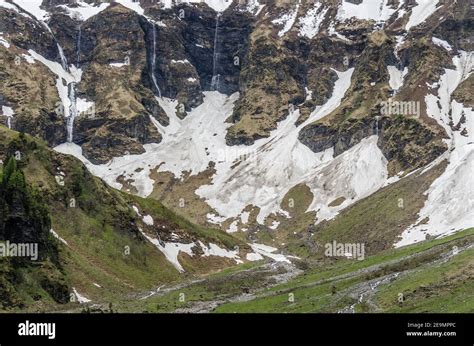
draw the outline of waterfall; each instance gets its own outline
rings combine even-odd
[[[62,48],[57,41],[56,43],[59,53],[61,61],[61,65],[65,71],[69,71],[69,69],[66,57],[65,58],[64,52]]]
[[[379,133],[379,122],[380,116],[376,116],[375,118],[376,122],[375,121],[376,125],[376,134],[378,137]]]
[[[78,35],[76,47],[77,54],[76,55],[76,66],[79,67],[79,62],[81,50],[81,43],[82,29],[80,24],[78,27]]]
[[[73,128],[74,120],[77,115],[77,108],[76,103],[77,105],[76,92],[76,82],[72,82],[68,84],[68,97],[70,101],[69,114],[66,121],[67,135],[67,142],[71,143],[73,140]]]
[[[214,37],[214,42],[213,63],[213,73],[211,81],[211,90],[216,90],[216,92],[219,88],[219,84],[220,74],[216,74],[216,72],[218,61],[218,39],[219,23],[219,19],[222,13],[218,13],[216,17],[216,21]]]
[[[153,29],[153,50],[151,60],[151,76],[154,86],[158,93],[158,95],[161,99],[161,91],[158,85],[155,74],[156,62],[156,29],[155,24],[152,23]]]
[[[66,118],[67,142],[73,142],[73,126],[74,120],[77,115],[77,108],[76,89],[76,85],[77,81],[72,81],[67,86],[67,92],[69,101],[70,101],[68,114],[65,114]],[[67,59],[62,48],[56,40],[57,47],[61,58],[61,64],[63,68],[66,72],[70,72],[70,71]],[[77,56],[79,56],[80,52],[78,49]],[[80,47],[80,36],[78,42]]]
[[[7,116],[7,125],[10,130],[11,128],[11,116]]]

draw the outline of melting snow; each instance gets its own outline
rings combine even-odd
[[[344,72],[336,72],[340,78],[336,81],[332,97],[323,106],[318,106],[303,124],[296,127],[295,123],[299,117],[299,110],[293,110],[285,120],[281,121],[268,138],[258,140],[251,146],[244,145],[229,147],[225,145],[225,134],[230,124],[225,121],[232,113],[237,94],[228,97],[217,92],[204,92],[204,103],[191,111],[185,119],[179,119],[176,114],[177,101],[161,98],[157,99],[171,121],[166,128],[151,118],[163,137],[162,143],[144,145],[146,152],[140,155],[129,155],[114,158],[108,164],[94,165],[84,158],[80,146],[69,143],[56,147],[57,151],[74,155],[85,163],[92,173],[102,178],[115,189],[123,186],[115,180],[118,176],[125,175],[137,189],[140,196],[148,196],[153,190],[153,181],[150,177],[151,171],[157,167],[159,172],[171,172],[180,180],[185,172],[195,175],[207,170],[211,161],[215,163],[215,172],[209,185],[200,186],[195,193],[203,198],[218,213],[206,215],[210,222],[219,223],[226,219],[239,217],[249,204],[261,208],[257,217],[257,223],[264,224],[266,217],[273,213],[288,215],[280,206],[286,193],[295,185],[304,183],[309,186],[315,197],[309,209],[318,212],[318,221],[335,216],[338,211],[373,192],[386,183],[386,161],[376,144],[377,137],[368,138],[334,159],[332,148],[316,154],[298,140],[298,134],[304,126],[325,116],[337,108],[350,85],[353,68]],[[338,207],[330,208],[326,205],[340,196],[346,197],[346,201]],[[237,222],[228,227],[230,232],[238,230]]]
[[[148,215],[144,215],[146,216],[143,216],[143,222],[148,225],[151,226],[153,226],[154,225],[154,221],[152,217],[153,216]]]
[[[126,62],[123,63],[110,63],[109,66],[120,68],[120,67],[127,66],[130,64]]]
[[[22,56],[29,64],[33,64],[35,63],[35,59],[31,56],[30,55],[22,54]]]
[[[58,77],[56,84],[57,90],[63,106],[63,110],[65,118],[69,118],[70,114],[71,101],[68,93],[68,84],[73,83],[78,83],[81,79],[82,74],[82,70],[72,66],[71,67],[69,72],[64,69],[62,65],[56,62],[48,60],[39,54],[34,51],[30,49],[28,52],[34,59],[44,64],[52,72]],[[78,107],[83,111],[91,107],[91,103],[81,99],[77,97],[77,102],[76,107],[80,106]],[[63,84],[65,80],[66,84]]]
[[[140,2],[139,2],[132,0],[116,0],[114,1],[121,4],[121,5],[130,9],[141,15],[144,15],[144,9],[140,6]]]
[[[17,12],[18,12],[18,9],[13,5],[9,3],[4,0],[0,0],[0,7],[5,7],[3,8],[11,9]]]
[[[7,125],[10,130],[11,128],[11,119],[13,118],[14,114],[14,112],[12,108],[8,106],[2,106],[2,111],[3,115],[7,117]]]
[[[233,0],[182,0],[181,3],[204,3],[217,12],[222,12],[224,11],[232,4]],[[174,0],[160,0],[160,1],[165,7],[166,8],[170,8],[175,4]]]
[[[109,3],[101,3],[98,5],[91,5],[86,2],[82,1],[76,1],[77,7],[70,7],[67,5],[59,5],[58,7],[64,8],[69,16],[74,19],[78,19],[84,21],[96,15],[107,8],[109,5]]]
[[[178,256],[180,252],[184,252],[190,256],[194,256],[192,249],[196,246],[201,247],[204,257],[214,256],[221,257],[230,258],[234,260],[238,263],[242,263],[238,255],[238,251],[230,251],[221,248],[217,245],[211,243],[207,246],[199,240],[198,245],[194,242],[188,244],[184,244],[175,242],[164,242],[154,238],[150,237],[146,234],[140,229],[141,233],[164,254],[167,260],[180,272],[184,272],[185,270],[181,265],[178,260]]]
[[[359,200],[375,192],[386,184],[388,176],[387,165],[387,160],[377,145],[378,137],[374,135],[364,139],[358,144],[337,157],[335,159],[308,173],[307,184],[315,197],[308,210],[317,211],[318,222],[333,218],[341,210]],[[329,207],[328,203],[342,196],[346,200],[340,205],[336,207]]]
[[[403,70],[399,70],[396,66],[389,66],[391,65],[387,66],[387,67],[389,74],[390,77],[389,82],[390,87],[394,90],[397,91],[403,86],[403,82],[405,77],[408,73],[408,69],[406,66]]]
[[[73,287],[73,292],[78,302],[78,303],[83,304],[90,302],[92,301],[79,293],[76,289],[76,288]]]
[[[218,245],[211,243],[207,246],[203,243],[200,241],[198,242],[204,253],[204,257],[214,256],[221,257],[229,258],[234,260],[238,263],[243,263],[240,259],[238,255],[238,251],[237,250],[231,251],[221,248]]]
[[[209,213],[206,215],[208,222],[215,224],[220,224],[227,219],[225,217],[221,217],[212,213]]]
[[[452,47],[451,46],[447,41],[439,39],[440,38],[432,37],[432,42],[437,45],[447,50],[448,51],[452,51]]]
[[[428,197],[419,215],[418,221],[403,232],[401,240],[394,245],[398,247],[425,240],[427,235],[436,237],[445,236],[464,229],[474,226],[474,185],[472,181],[472,172],[474,172],[474,114],[472,108],[464,106],[451,98],[452,94],[460,84],[472,74],[474,66],[474,52],[463,52],[453,58],[453,64],[456,70],[446,69],[439,82],[438,96],[428,94],[425,99],[427,106],[427,113],[443,126],[450,137],[447,141],[449,147],[448,151],[444,157],[448,157],[449,163],[442,175],[436,179],[426,193]],[[461,125],[461,130],[467,129],[467,136],[463,136],[460,131],[453,131],[449,125],[451,112],[453,124],[458,123],[464,113],[465,123]],[[426,224],[418,224],[424,219],[429,219]]]
[[[256,261],[264,259],[264,258],[261,254],[257,253],[247,253],[246,258],[249,261]]]
[[[37,19],[41,21],[45,20],[49,18],[49,13],[39,7],[42,5],[43,0],[13,0],[14,4],[15,3],[24,10],[31,14],[32,15]]]
[[[141,215],[138,208],[136,206],[132,206],[132,208],[138,216],[142,216]]]
[[[278,37],[283,37],[293,26],[296,20],[296,19],[301,1],[302,0],[300,0],[296,6],[296,8],[289,13],[285,14],[278,18],[273,20],[272,23],[275,24],[279,25],[283,25],[283,27],[278,33]]]
[[[226,231],[228,233],[233,233],[238,231],[238,221],[236,220],[232,222],[229,227]]]
[[[192,248],[196,245],[193,243],[188,244],[176,243],[171,243],[161,242],[157,239],[150,237],[142,231],[140,230],[143,235],[163,253],[168,261],[180,272],[184,272],[184,269],[179,262],[178,259],[179,252],[181,251],[188,254],[188,255],[193,256]]]
[[[63,238],[62,238],[52,229],[50,229],[50,233],[57,239],[63,243],[68,246],[67,240],[66,242]]]
[[[244,224],[248,223],[249,218],[250,214],[249,212],[242,212],[241,215],[241,222]]]
[[[258,0],[248,0],[247,3],[246,10],[251,13],[252,13],[256,16],[258,16],[263,8],[265,7],[265,4],[260,4]]]
[[[386,21],[390,18],[392,14],[396,12],[396,9],[391,8],[388,4],[390,0],[363,0],[360,4],[356,4],[352,3],[347,0],[343,0],[338,10],[337,17],[339,20],[343,21],[347,19],[354,18],[365,20],[374,20],[378,22]]]
[[[277,262],[282,262],[291,263],[291,262],[288,258],[281,254],[277,254],[273,253],[278,249],[263,244],[252,243],[254,244],[249,244],[254,252],[255,253],[251,253],[247,254],[246,258],[250,261],[255,261],[260,260],[263,258],[262,256],[270,258]]]
[[[322,9],[321,10],[322,4],[318,2],[315,5],[315,7],[308,11],[306,15],[300,19],[299,24],[300,22],[300,35],[305,36],[311,39],[318,34],[320,26],[325,18],[326,14],[329,9],[329,7]]]
[[[410,17],[405,27],[405,30],[408,31],[412,28],[422,23],[434,13],[439,7],[436,7],[440,0],[416,0],[417,5],[414,7],[412,9]]]
[[[3,37],[0,36],[0,44],[1,44],[8,49],[9,47],[10,49],[10,43],[6,41]]]
[[[278,221],[273,221],[271,226],[268,227],[273,230],[277,229],[280,224],[280,222]]]

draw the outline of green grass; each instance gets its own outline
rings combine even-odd
[[[472,287],[474,287],[472,277],[459,282],[454,291],[433,289],[432,296],[428,300],[424,297],[398,307],[397,300],[399,292],[411,292],[418,286],[442,282],[443,273],[467,270],[472,274],[473,260],[473,250],[460,254],[452,260],[441,266],[432,266],[429,261],[437,258],[441,250],[448,251],[455,244],[459,246],[466,243],[474,241],[474,229],[469,229],[445,238],[438,239],[384,252],[361,261],[342,260],[337,263],[326,268],[313,269],[287,283],[263,291],[256,299],[245,302],[224,304],[217,308],[215,312],[334,312],[356,300],[343,294],[343,290],[359,283],[400,270],[413,269],[419,272],[401,278],[393,283],[380,286],[380,306],[383,311],[425,311],[440,312],[473,311]],[[376,270],[373,274],[357,273],[357,270],[380,264],[380,270]],[[396,264],[390,264],[391,261],[396,261],[415,254],[421,254],[413,259],[400,261]],[[291,304],[287,301],[289,292],[295,295],[295,302]],[[337,279],[336,277],[345,274],[355,274],[349,278]],[[330,290],[335,286],[336,295]],[[434,253],[423,253],[429,250]]]
[[[450,261],[436,266],[426,266],[388,285],[383,285],[377,295],[377,302],[385,311],[394,312],[428,312],[432,311],[441,312],[474,312],[474,249],[470,249],[454,257]],[[404,301],[400,304],[397,297],[401,292],[404,297]]]
[[[109,187],[99,179],[91,175],[80,161],[70,156],[63,155],[50,150],[45,143],[27,136],[22,142],[15,133],[2,128],[0,132],[0,137],[8,142],[0,150],[6,150],[12,146],[22,151],[21,165],[29,183],[40,190],[48,204],[53,229],[68,242],[68,246],[58,241],[60,252],[60,259],[63,264],[65,277],[70,288],[75,287],[79,293],[97,303],[105,304],[112,302],[116,303],[134,294],[155,288],[164,284],[175,284],[194,272],[205,272],[230,264],[226,263],[217,264],[215,258],[211,269],[208,259],[187,258],[183,265],[190,274],[180,274],[158,249],[141,235],[137,228],[141,220],[132,209],[131,205],[137,205],[141,211],[152,216],[155,222],[162,220],[173,229],[177,229],[192,240],[196,239],[232,248],[237,245],[245,248],[246,244],[219,230],[201,227],[194,224],[177,215],[165,207],[158,201],[133,196]],[[24,286],[19,287],[21,299],[28,306],[24,309],[31,311],[78,309],[80,305],[72,303],[60,306],[43,297],[35,275],[26,275]],[[64,186],[60,186],[55,180],[55,176],[60,171],[65,173]],[[38,301],[30,299],[32,292],[38,292],[42,298]],[[76,208],[69,207],[70,198],[76,198]],[[129,247],[130,253],[124,253]],[[97,287],[94,283],[100,284],[101,288]]]

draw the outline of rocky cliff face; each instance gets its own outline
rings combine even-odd
[[[373,158],[382,153],[379,175],[384,178],[402,176],[426,166],[442,155],[448,155],[458,134],[469,139],[469,110],[463,110],[457,117],[458,104],[451,104],[452,98],[465,107],[472,106],[472,42],[473,13],[468,1],[444,2],[433,0],[287,0],[203,1],[90,1],[79,3],[58,0],[27,6],[21,1],[2,2],[0,6],[0,55],[2,59],[0,93],[2,105],[10,107],[15,114],[7,119],[15,130],[24,131],[44,139],[52,146],[69,141],[81,147],[72,151],[112,185],[142,194],[170,195],[170,201],[193,200],[189,213],[202,223],[215,213],[226,220],[220,227],[227,229],[256,229],[259,224],[268,229],[283,222],[283,198],[296,186],[310,189],[314,199],[305,204],[309,211],[332,217],[341,209],[384,186],[385,182],[355,193],[328,188],[317,173],[331,154],[332,171],[338,171],[345,159],[358,161],[370,149]],[[244,181],[253,196],[239,190]],[[248,212],[255,224],[244,227]],[[455,85],[455,91],[440,85]],[[373,148],[369,139],[377,135]],[[351,185],[338,175],[345,187]],[[447,111],[449,121],[441,120]],[[345,201],[334,207],[334,200]],[[235,190],[224,192],[231,185]]]

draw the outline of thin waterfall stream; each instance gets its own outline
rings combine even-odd
[[[152,23],[153,31],[153,50],[151,60],[151,78],[153,82],[155,88],[158,93],[158,97],[162,98],[161,97],[161,91],[158,85],[157,80],[155,75],[156,61],[156,27],[154,23]]]
[[[219,89],[219,86],[220,74],[217,74],[218,56],[219,55],[218,50],[218,45],[219,25],[219,21],[221,14],[222,13],[218,13],[216,17],[216,21],[214,37],[214,42],[213,63],[213,69],[211,83],[211,90],[215,91]]]

